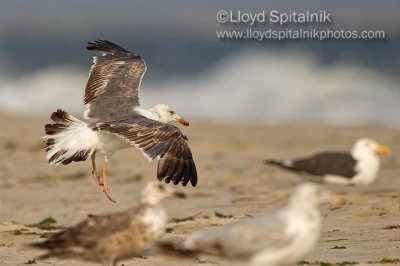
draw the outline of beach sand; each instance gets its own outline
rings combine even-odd
[[[331,126],[296,124],[275,125],[237,124],[222,124],[213,122],[191,121],[192,127],[182,129],[188,137],[198,171],[199,179],[197,188],[178,187],[189,194],[187,200],[169,199],[163,202],[171,219],[164,237],[182,238],[194,231],[211,229],[250,216],[256,216],[283,206],[296,185],[305,180],[296,175],[263,165],[264,158],[291,158],[309,154],[324,149],[348,150],[356,138],[367,136],[392,147],[393,156],[382,158],[382,168],[378,180],[372,185],[365,187],[349,187],[324,185],[327,189],[344,194],[346,201],[343,205],[322,205],[323,227],[321,238],[314,252],[304,259],[309,262],[319,261],[332,263],[351,262],[373,265],[386,258],[388,262],[400,262],[400,162],[397,155],[400,151],[400,137],[399,130],[378,126]],[[42,252],[25,246],[27,244],[44,240],[43,234],[57,230],[45,230],[28,226],[51,216],[58,222],[54,226],[70,226],[84,219],[90,214],[99,214],[121,210],[136,205],[140,190],[148,181],[156,179],[156,162],[149,163],[136,149],[119,150],[110,161],[108,168],[110,193],[118,201],[114,204],[108,200],[90,176],[91,167],[89,161],[56,167],[47,165],[41,141],[44,125],[49,119],[11,117],[3,115],[0,119],[0,265],[24,265]],[[198,260],[182,261],[164,257],[150,251],[145,258],[137,258],[118,263],[126,265],[212,265],[221,263],[214,258],[205,256]],[[79,261],[50,259],[43,261],[36,261],[36,265],[96,265]]]

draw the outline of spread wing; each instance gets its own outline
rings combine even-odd
[[[85,90],[84,103],[88,109],[85,113],[85,118],[94,118],[115,117],[132,112],[132,108],[139,105],[138,93],[141,81],[146,69],[145,61],[138,55],[130,52],[119,46],[111,42],[104,40],[97,40],[99,41],[89,42],[87,48],[88,50],[100,52],[101,55],[94,57],[94,63],[90,71],[89,76]]]
[[[357,161],[348,153],[320,153],[308,158],[293,160],[292,167],[300,171],[307,172],[313,175],[321,176],[326,175],[336,175],[350,178],[357,174],[355,168]]]
[[[146,118],[142,116],[134,114],[130,116],[116,121],[96,122],[92,127],[101,131],[113,134],[126,140],[134,146],[140,149],[149,160],[159,159],[157,174],[158,181],[164,180],[167,184],[171,181],[176,185],[179,183],[186,186],[189,181],[195,187],[197,183],[197,172],[191,151],[188,145],[186,136],[182,134],[178,127],[168,124]]]

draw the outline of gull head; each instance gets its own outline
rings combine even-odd
[[[317,208],[322,203],[329,203],[336,204],[343,203],[344,199],[341,195],[335,194],[329,191],[324,189],[318,185],[314,183],[305,183],[298,186],[295,191],[292,195],[289,203],[293,206],[300,206],[305,208],[309,207],[313,208]]]
[[[149,182],[142,191],[141,194],[141,203],[144,204],[148,204],[153,205],[158,204],[162,199],[170,197],[185,198],[186,196],[184,193],[176,190],[172,187],[166,184],[157,182]]]
[[[157,116],[158,120],[164,123],[177,122],[178,122],[185,126],[189,126],[189,122],[176,113],[173,109],[173,108],[167,105],[163,104],[158,104],[151,108],[152,112]]]
[[[357,157],[380,154],[387,155],[391,154],[390,153],[390,149],[388,146],[382,145],[373,140],[369,138],[359,138],[355,143],[352,149],[352,154]]]

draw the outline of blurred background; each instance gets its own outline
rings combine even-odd
[[[0,113],[21,116],[46,116],[59,107],[73,113],[83,112],[82,96],[93,54],[85,50],[86,42],[98,39],[107,39],[143,56],[149,67],[142,83],[141,98],[142,106],[150,106],[157,103],[167,103],[187,118],[230,122],[283,123],[301,122],[336,124],[382,124],[391,125],[400,122],[400,90],[399,86],[400,62],[400,1],[378,1],[363,0],[355,1],[325,1],[307,0],[300,3],[289,1],[197,1],[175,0],[136,1],[126,0],[111,1],[101,0],[39,0],[35,1],[5,0],[0,2]],[[217,40],[216,31],[227,27],[216,22],[216,14],[220,9],[227,10],[259,11],[280,10],[313,11],[326,10],[334,16],[334,28],[356,30],[385,30],[386,40],[330,40],[326,41],[308,40],[267,41]]]

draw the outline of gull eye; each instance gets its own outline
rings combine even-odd
[[[171,111],[168,112],[172,115],[176,113],[175,112],[171,110]]]
[[[161,191],[165,189],[165,187],[161,184],[159,184],[158,187]]]

